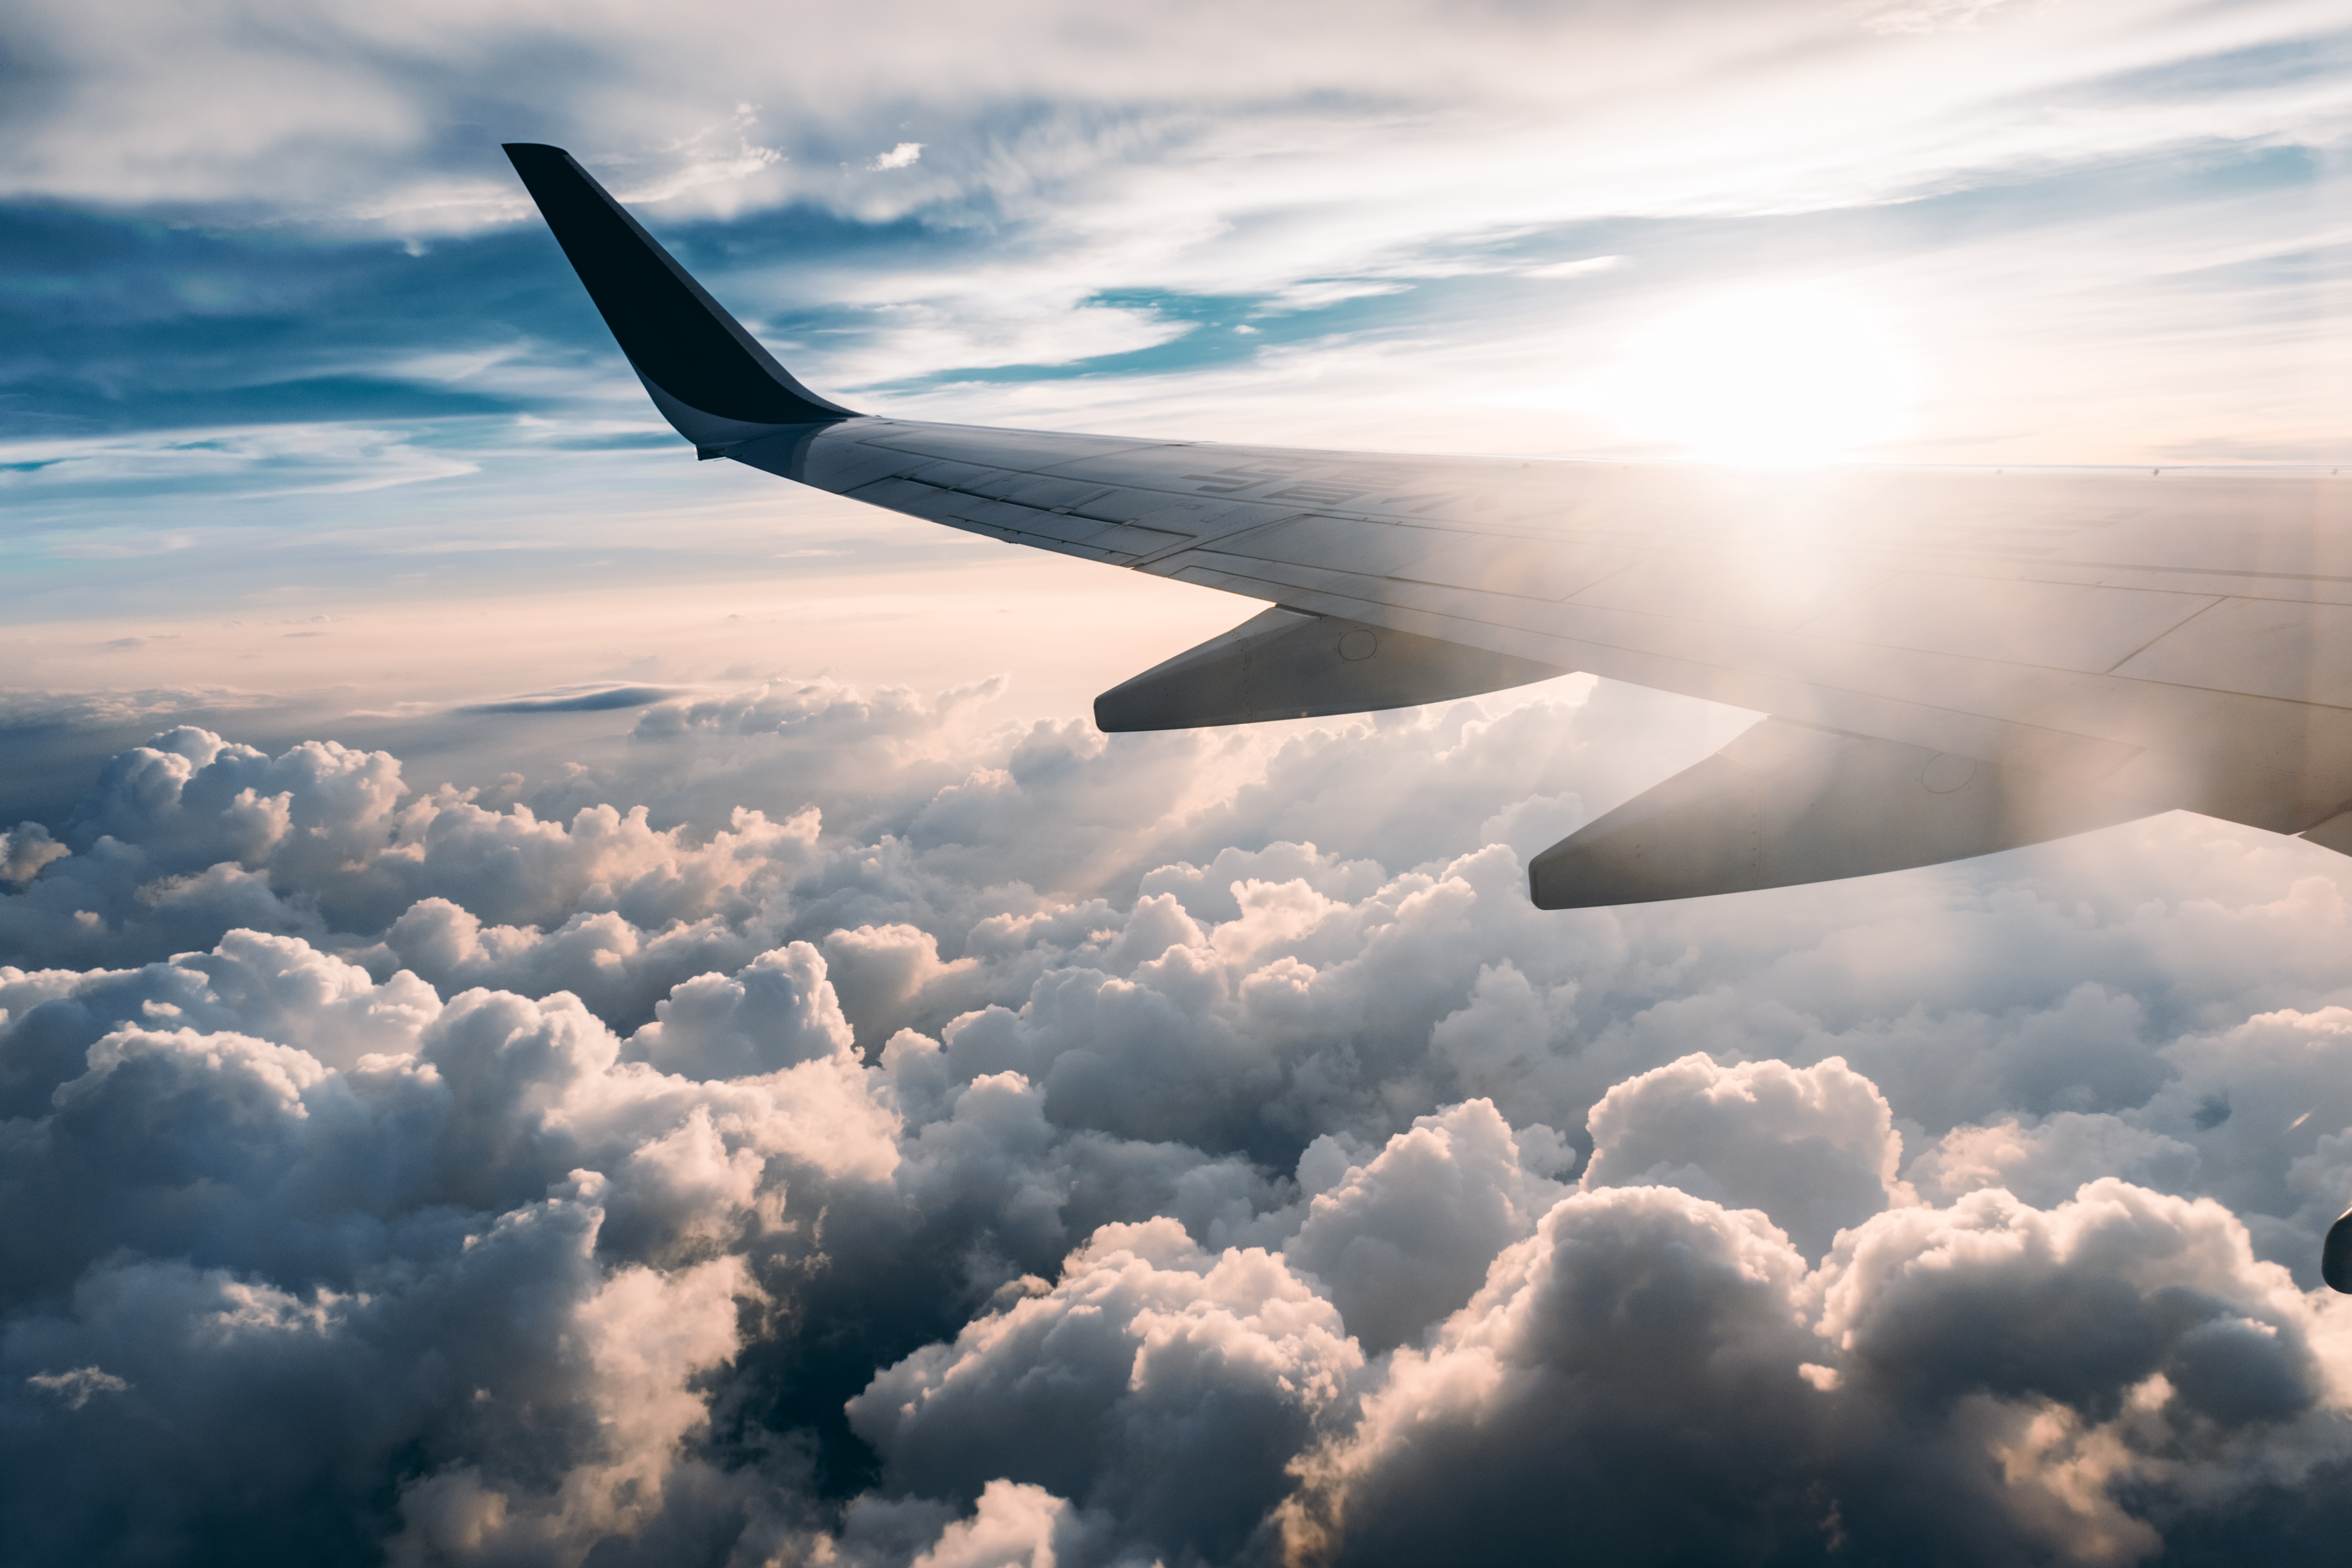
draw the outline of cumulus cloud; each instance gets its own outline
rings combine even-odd
[[[1614,1188],[1568,1198],[1495,1266],[1484,1289],[1426,1351],[1401,1350],[1365,1398],[1361,1421],[1307,1461],[1308,1487],[1284,1506],[1284,1531],[1297,1554],[1349,1562],[1419,1562],[1473,1532],[1502,1556],[1540,1548],[1565,1511],[1604,1554],[1677,1552],[1709,1561],[1759,1561],[1851,1552],[1859,1558],[2140,1562],[2163,1545],[2155,1520],[2294,1484],[2346,1464],[2342,1384],[2323,1360],[2343,1317],[2252,1257],[2244,1231],[2220,1205],[2162,1196],[2107,1178],[2047,1212],[1989,1192],[1946,1209],[1893,1208],[1854,1229],[1816,1272],[1764,1218],[1664,1186]],[[2304,1520],[2253,1522],[2246,1535],[2292,1534]]]
[[[1897,1176],[1902,1150],[1888,1105],[1874,1085],[1833,1056],[1802,1070],[1771,1059],[1720,1067],[1703,1052],[1612,1086],[1587,1119],[1595,1145],[1583,1187],[1668,1185],[1737,1208],[1763,1210],[1811,1258],[1827,1252],[1837,1234],[1912,1196]]]
[[[1466,1301],[1485,1279],[1487,1267],[1505,1246],[1520,1239],[1565,1193],[1549,1173],[1560,1163],[1558,1136],[1539,1123],[1527,1130],[1528,1152],[1489,1101],[1479,1099],[1417,1121],[1362,1164],[1349,1166],[1311,1198],[1302,1225],[1285,1247],[1287,1258],[1322,1280],[1357,1340],[1373,1354],[1404,1342]],[[1336,1140],[1326,1134],[1301,1157],[1300,1178],[1310,1184],[1337,1160]]]
[[[19,886],[31,880],[43,867],[70,852],[63,845],[58,844],[42,824],[27,821],[0,836],[0,880]]]
[[[991,1480],[1011,1476],[1112,1513],[1130,1541],[1172,1555],[1230,1560],[1288,1488],[1287,1466],[1363,1363],[1335,1308],[1263,1248],[1205,1253],[1173,1218],[1105,1226],[1066,1261],[1059,1282],[966,1327],[951,1344],[933,1345],[879,1373],[848,1406],[852,1424],[883,1455],[886,1480],[930,1496],[977,1496]]]
[[[192,1553],[221,1533],[307,1557],[556,1563],[718,1555],[880,1564],[1399,1559],[1538,1550],[1570,1510],[1597,1548],[1734,1561],[1824,1552],[2131,1561],[2222,1540],[2294,1557],[2351,1458],[2352,1324],[2315,1280],[2317,1236],[2352,1190],[2338,956],[2350,915],[2322,851],[2166,817],[2070,845],[1881,880],[1865,925],[1841,887],[1559,917],[1526,904],[1525,857],[1712,734],[1633,746],[1635,711],[1610,689],[1573,682],[1503,711],[1469,704],[1308,727],[1235,748],[1048,724],[973,729],[954,702],[806,687],[665,700],[610,761],[531,784],[411,789],[394,755],[313,742],[270,752],[184,726],[120,752],[74,810],[14,841],[47,847],[0,904],[0,1406],[1,1527],[29,1561],[125,1561],[142,1541]]]
[[[82,1436],[163,1480],[142,1490],[144,1528],[188,1542],[227,1464],[257,1498],[323,1489],[341,1514],[320,1543],[374,1528],[395,1559],[500,1552],[561,1561],[606,1535],[634,1533],[709,1416],[693,1380],[730,1362],[762,1295],[751,1259],[802,1251],[829,1187],[887,1181],[897,1119],[866,1090],[836,1012],[811,1022],[824,1046],[735,1062],[732,1080],[708,1085],[621,1059],[625,1043],[564,993],[542,1002],[478,989],[443,1000],[404,971],[384,984],[298,940],[238,931],[215,950],[133,971],[5,975],[13,1087],[36,1112],[12,1120],[1,1181],[11,1205],[5,1355],[37,1388],[118,1394],[122,1427]],[[119,1504],[87,1479],[9,1526],[42,1555],[112,1554]],[[634,1052],[709,1071],[711,1030],[679,1047],[665,1021]],[[43,1423],[13,1439],[12,1474],[30,1474]],[[387,1488],[396,1519],[366,1501],[368,1488]],[[769,980],[755,965],[741,984],[756,994]]]

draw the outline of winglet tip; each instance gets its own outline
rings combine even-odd
[[[545,143],[503,142],[501,146],[622,350],[673,426],[701,447],[725,446],[781,426],[855,417],[855,412],[807,391],[716,302],[598,182],[563,149]]]

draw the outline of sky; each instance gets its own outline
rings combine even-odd
[[[1212,731],[1103,736],[1092,695],[1248,616],[1251,603],[943,531],[693,455],[656,417],[498,150],[504,140],[567,146],[812,387],[858,410],[959,422],[1354,448],[1674,461],[2333,468],[2352,458],[2352,36],[2339,5],[2055,0],[787,7],[25,2],[0,36],[0,1529],[12,1562],[1109,1568],[1461,1562],[2336,1563],[2352,1512],[2352,1305],[2317,1281],[2318,1238],[2352,1198],[2352,859],[2184,813],[1950,867],[1680,903],[1544,914],[1525,897],[1529,857],[1732,738],[1754,715],[1576,676],[1429,709]]]

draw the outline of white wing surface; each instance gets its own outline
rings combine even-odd
[[[1795,473],[1331,452],[991,429],[856,416],[800,387],[562,153],[515,146],[515,163],[658,406],[698,447],[830,492],[992,537],[1227,591],[1274,607],[1104,696],[1097,713],[1105,729],[1161,728],[1391,707],[1487,690],[1576,669],[1769,714],[1723,752],[1582,829],[1530,867],[1535,900],[1550,909],[1676,897],[1856,875],[1966,857],[2179,807],[2352,849],[2352,492],[2336,479],[1854,469]]]

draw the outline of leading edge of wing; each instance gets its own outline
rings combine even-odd
[[[504,150],[619,345],[666,418],[706,457],[720,456],[727,447],[787,426],[856,416],[855,412],[809,391],[719,305],[565,150],[540,143],[506,143]]]

